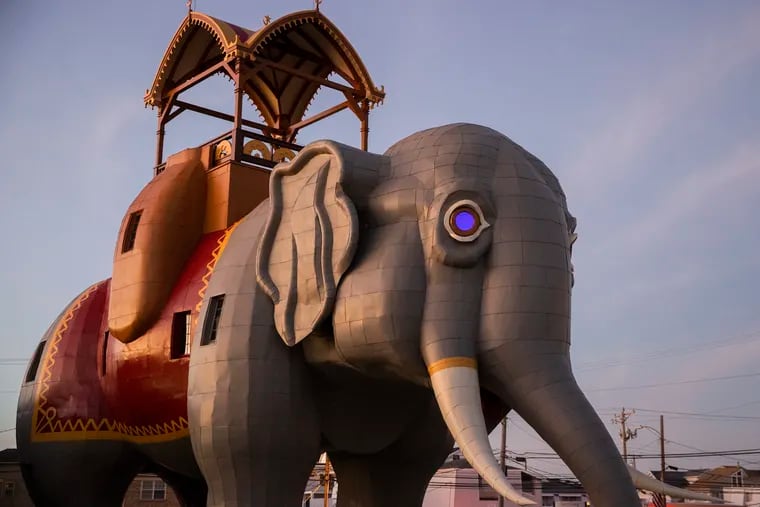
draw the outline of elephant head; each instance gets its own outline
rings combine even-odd
[[[534,503],[513,491],[493,456],[481,407],[481,390],[487,390],[517,412],[551,445],[586,487],[596,506],[639,506],[630,475],[612,439],[573,377],[570,361],[570,301],[572,281],[571,250],[576,227],[557,179],[543,163],[499,132],[472,124],[455,124],[419,132],[395,144],[382,156],[325,141],[311,144],[291,162],[278,165],[270,179],[270,211],[258,248],[257,280],[274,304],[274,326],[289,347],[302,342],[308,361],[344,365],[370,374],[400,377],[432,388],[447,426],[469,462],[494,489],[519,505]],[[325,344],[312,336],[331,336]]]

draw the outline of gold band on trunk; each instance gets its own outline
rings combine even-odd
[[[428,366],[428,371],[430,375],[447,368],[458,367],[467,367],[477,369],[477,361],[473,358],[460,356],[458,357],[454,357],[442,359],[435,362]]]

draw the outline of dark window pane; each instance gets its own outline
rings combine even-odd
[[[35,380],[39,366],[41,361],[41,357],[45,347],[46,341],[41,341],[38,345],[37,349],[36,349],[31,363],[27,372],[25,382],[31,382]]]
[[[208,308],[206,314],[201,341],[201,345],[208,345],[216,340],[216,335],[225,296],[221,295],[213,296],[209,302]]]
[[[141,217],[142,211],[136,211],[131,214],[126,228],[124,234],[122,249],[122,253],[128,252],[134,248],[137,230]]]
[[[106,330],[103,337],[103,341],[101,351],[101,376],[105,376],[107,369],[107,357],[108,343],[110,336],[110,331]]]
[[[190,311],[186,311],[175,313],[173,317],[171,341],[171,358],[175,359],[189,354],[190,338],[190,330],[191,318]]]

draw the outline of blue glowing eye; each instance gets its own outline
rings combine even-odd
[[[466,243],[475,241],[481,234],[486,229],[490,226],[486,220],[480,207],[474,200],[464,199],[456,202],[451,205],[444,215],[443,225],[453,240]]]
[[[458,204],[451,208],[448,214],[448,223],[450,231],[454,233],[455,239],[460,238],[467,238],[472,237],[480,232],[481,228],[481,215],[470,202]]]
[[[465,234],[470,233],[476,229],[477,229],[478,218],[474,211],[468,208],[460,208],[453,213],[453,219],[455,228]]]

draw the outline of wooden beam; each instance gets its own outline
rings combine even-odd
[[[214,117],[225,121],[234,122],[234,116],[190,103],[178,100],[176,100],[174,105],[185,110],[187,110]],[[273,130],[272,127],[245,119],[241,119],[241,124],[248,127],[263,130]]]
[[[361,106],[354,96],[347,93],[344,93],[348,106],[355,115],[360,119],[364,116],[361,108]]]
[[[165,124],[171,121],[185,111],[185,109],[181,107],[178,107],[178,108],[167,116],[165,120]]]
[[[333,62],[329,61],[329,65],[333,70],[335,72],[353,86],[359,88],[360,84],[354,77],[346,74],[337,67]],[[315,41],[304,31],[302,27],[297,28],[294,32],[312,46],[321,50],[321,46]],[[344,62],[348,61],[345,57],[342,49],[337,45],[332,37],[327,37],[329,43]]]
[[[192,111],[219,119],[234,122],[234,116],[224,113],[200,106],[179,100],[175,100],[175,105],[182,108],[186,110]]]
[[[241,129],[242,134],[246,138],[254,139],[269,143],[275,146],[287,148],[296,151],[300,151],[304,146],[277,139],[260,134]]]
[[[241,159],[242,161],[269,168],[275,168],[276,162],[258,157],[246,154],[242,154]]]
[[[341,91],[347,94],[356,95],[362,95],[362,91],[330,81],[330,80],[320,78],[285,65],[263,58],[258,57],[254,60],[259,64],[289,73],[307,80],[318,83],[326,87]]]
[[[332,107],[331,107],[306,119],[304,119],[290,126],[289,131],[296,130],[328,117],[349,107],[349,101],[345,101]]]
[[[178,94],[190,88],[206,79],[212,75],[220,71],[227,71],[229,68],[224,59],[211,67],[178,85],[173,88],[164,94],[164,96],[170,96],[173,94]]]

